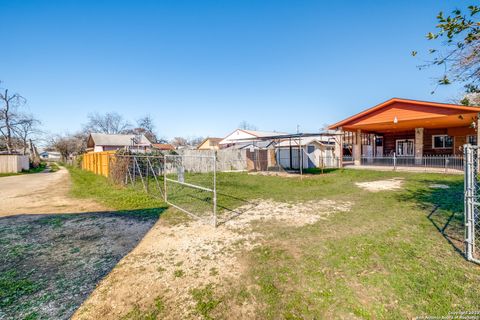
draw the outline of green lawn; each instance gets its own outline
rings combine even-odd
[[[447,316],[450,311],[478,310],[480,298],[480,267],[466,261],[458,250],[462,249],[463,176],[434,174],[422,174],[349,170],[338,170],[323,174],[308,176],[303,179],[250,175],[243,173],[222,173],[218,175],[219,208],[226,212],[255,199],[269,199],[285,202],[299,202],[318,199],[347,200],[354,204],[350,212],[337,213],[326,220],[310,225],[298,227],[258,224],[253,227],[265,235],[261,245],[243,255],[242,260],[246,267],[240,282],[226,284],[223,288],[209,287],[208,301],[201,301],[202,305],[210,306],[205,317],[228,318],[231,308],[255,303],[257,316],[263,319],[318,319],[341,318],[382,319],[403,319],[423,315]],[[92,197],[118,209],[154,208],[162,205],[162,201],[148,196],[138,188],[112,188],[106,179],[77,169],[70,169],[74,183],[73,194],[82,197]],[[372,193],[358,188],[353,182],[378,180],[402,176],[405,180],[403,190]],[[211,204],[210,195],[179,190],[171,197],[193,207],[196,201]],[[208,185],[213,177],[206,175],[187,175],[187,181]],[[436,189],[429,187],[432,183],[449,185],[449,189]],[[181,216],[178,212],[169,209],[163,217]],[[197,290],[193,298],[201,296]]]
[[[67,167],[70,172],[72,180],[72,186],[71,195],[80,198],[92,198],[114,209],[121,210],[126,210],[149,209],[164,206],[164,201],[156,199],[143,192],[141,189],[125,188],[115,185],[105,178],[83,170],[73,167]]]

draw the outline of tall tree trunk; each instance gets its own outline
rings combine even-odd
[[[4,94],[5,102],[5,119],[6,133],[7,131],[6,137],[6,141],[7,153],[11,153],[12,151],[12,143],[11,138],[12,136],[11,131],[10,118],[9,116],[10,100],[8,96],[8,89],[5,89],[5,96]]]

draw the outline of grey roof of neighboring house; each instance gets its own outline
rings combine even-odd
[[[135,144],[138,145],[151,145],[151,143],[143,134],[139,135],[131,134],[114,134],[94,133],[89,134],[95,145],[102,146],[132,146],[132,139],[133,139],[139,136],[141,140]]]

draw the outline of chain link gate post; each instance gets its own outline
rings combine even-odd
[[[467,260],[480,263],[480,260],[477,251],[478,247],[476,243],[477,240],[476,233],[479,227],[479,214],[478,207],[480,204],[477,199],[479,186],[478,181],[478,161],[479,163],[478,154],[478,146],[464,145],[464,155],[465,159],[464,168],[464,212],[465,234],[465,255]]]

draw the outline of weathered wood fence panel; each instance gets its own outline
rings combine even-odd
[[[22,171],[23,170],[29,170],[29,157],[26,155],[0,155],[0,173],[17,173]]]
[[[82,169],[93,172],[93,173],[107,177],[109,176],[110,170],[110,158],[114,156],[116,151],[107,151],[103,152],[95,152],[87,153],[83,155],[82,164]]]

